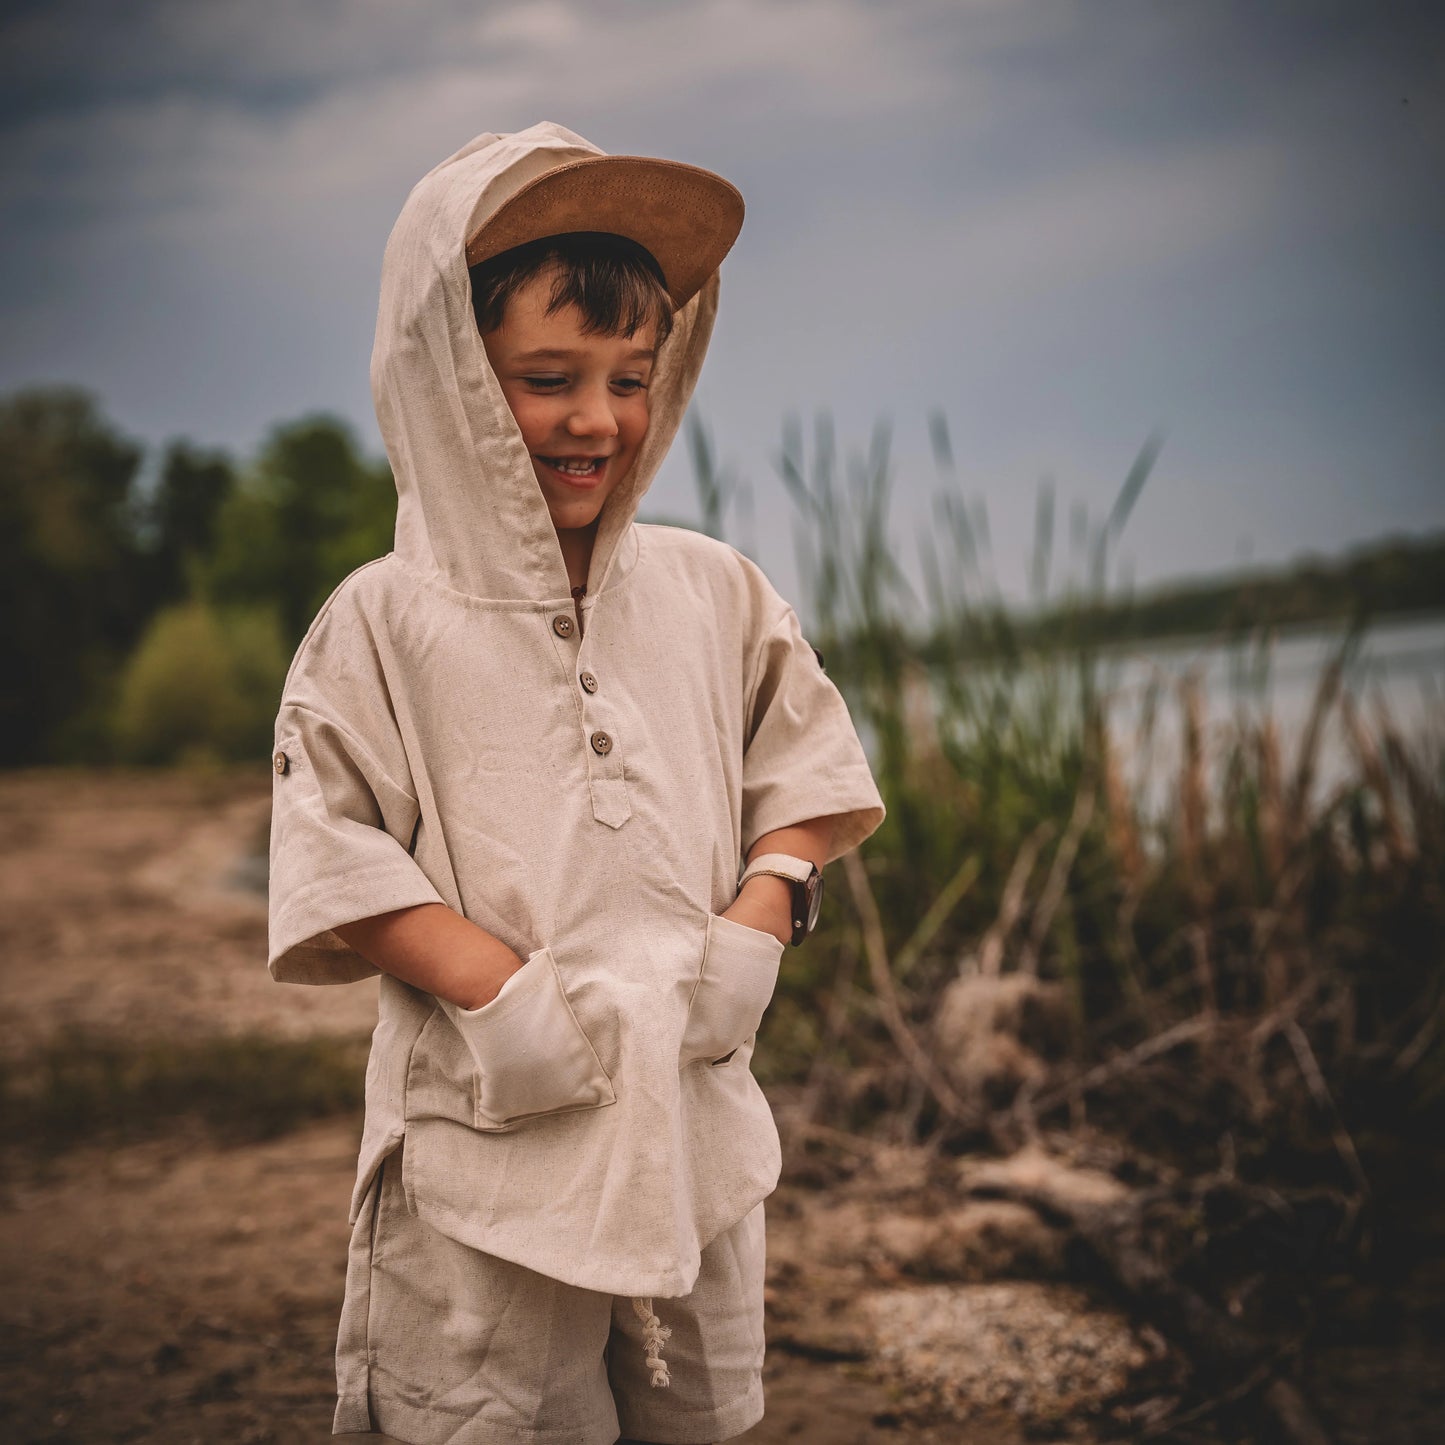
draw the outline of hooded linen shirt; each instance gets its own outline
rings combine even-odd
[[[855,846],[882,821],[883,807],[844,703],[801,634],[796,616],[755,565],[724,544],[682,529],[634,523],[637,507],[682,419],[717,311],[718,273],[679,312],[654,368],[649,429],[634,464],[601,513],[579,632],[562,553],[528,453],[475,328],[464,245],[487,216],[521,186],[553,166],[602,152],[562,127],[544,123],[514,135],[481,135],[432,170],[411,192],[386,246],[371,376],[375,404],[399,494],[394,551],[353,571],[322,606],[292,660],[275,724],[268,968],[279,982],[346,983],[378,972],[333,931],[338,925],[411,905],[441,902],[493,933],[526,960],[491,1003],[467,1011],[384,974],[366,1081],[366,1119],[351,1210],[353,1223],[378,1164],[404,1137],[403,1178],[410,1207],[450,1238],[577,1286],[622,1295],[680,1296],[693,1287],[702,1248],[774,1189],[781,1162],[776,1126],[749,1067],[755,1031],[774,988],[783,946],[771,935],[716,916],[735,899],[740,860],[760,835],[782,826],[836,814],[831,858]]]

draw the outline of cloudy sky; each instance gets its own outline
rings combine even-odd
[[[843,441],[862,445],[877,418],[892,420],[901,546],[924,524],[936,485],[925,419],[936,408],[948,417],[961,487],[987,506],[998,573],[1008,591],[1021,588],[1038,483],[1052,476],[1062,506],[1102,515],[1147,433],[1163,428],[1164,453],[1124,536],[1124,570],[1137,581],[1337,550],[1367,537],[1445,527],[1445,31],[1432,4],[1079,0],[144,0],[8,0],[0,27],[0,389],[60,380],[89,386],[124,430],[153,443],[179,434],[247,453],[275,422],[321,408],[350,419],[367,446],[379,446],[366,381],[381,251],[410,184],[472,135],[555,119],[612,152],[658,154],[714,168],[739,185],[750,210],[737,248],[724,266],[722,314],[697,401],[723,456],[754,488],[756,520],[746,541],[784,582],[791,574],[785,503],[772,463],[785,414],[831,410]],[[695,514],[686,456],[676,452],[654,487],[653,511]]]

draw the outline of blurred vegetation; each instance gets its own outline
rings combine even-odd
[[[332,417],[308,417],[275,429],[250,465],[244,468],[218,511],[214,544],[200,567],[200,590],[215,603],[275,607],[289,654],[330,592],[351,570],[391,549],[397,497],[388,465],[362,456],[348,427]]]
[[[1366,1192],[1356,1132],[1380,1144],[1412,1133],[1437,1138],[1445,1115],[1445,750],[1438,739],[1405,738],[1383,711],[1370,721],[1344,683],[1361,627],[1345,628],[1299,735],[1283,737],[1269,712],[1241,704],[1230,721],[1208,723],[1197,677],[1145,698],[1139,736],[1124,736],[1112,719],[1087,595],[1058,606],[1056,627],[1068,648],[1034,649],[1033,626],[998,607],[989,580],[986,511],[958,490],[943,422],[934,421],[939,483],[934,525],[919,539],[922,594],[908,584],[888,517],[892,482],[886,429],[845,455],[825,417],[806,447],[801,426],[789,425],[778,465],[795,506],[797,543],[818,644],[867,739],[889,816],[860,854],[833,867],[822,929],[785,971],[755,1062],[802,1132],[839,1129],[958,1148],[984,1137],[1013,1146],[1043,1130],[1111,1115],[1136,1146],[1213,1168],[1224,1138],[1239,1169],[1278,1167],[1281,1157],[1359,1202]],[[1110,555],[1159,453],[1148,440],[1103,523],[1084,528],[1096,597],[1105,589]],[[1179,741],[1178,774],[1160,806],[1148,807],[1133,769],[1170,713]],[[1053,548],[1052,498],[1040,493],[1033,574],[1044,592]],[[1326,739],[1345,752],[1344,782],[1317,787]]]
[[[1083,574],[1056,585],[1055,498],[1039,490],[1028,610],[1005,607],[994,581],[986,506],[960,488],[944,419],[931,419],[937,496],[910,570],[889,517],[894,482],[887,426],[847,448],[825,418],[786,424],[777,465],[790,502],[809,629],[866,740],[889,816],[859,852],[832,865],[820,931],[787,960],[753,1060],[785,1132],[794,1177],[838,1178],[841,1158],[886,1160],[889,1144],[923,1145],[935,1164],[951,1153],[1043,1141],[1059,1155],[1101,1163],[1137,1189],[1137,1209],[1114,1230],[1134,1251],[1152,1228],[1145,1294],[1183,1282],[1193,1318],[1244,1322],[1269,1349],[1296,1350],[1346,1270],[1377,1269],[1387,1309],[1439,1239],[1432,1191],[1445,1131],[1445,747],[1440,736],[1406,736],[1381,704],[1368,711],[1349,689],[1349,665],[1372,618],[1445,604],[1445,538],[1390,542],[1330,564],[1121,598],[1110,563],[1161,452],[1148,438],[1101,522],[1075,508],[1068,528]],[[0,400],[0,513],[13,691],[0,695],[0,762],[226,760],[264,755],[286,664],[316,609],[348,571],[391,547],[395,494],[386,465],[363,456],[345,425],[316,415],[277,427],[247,462],[173,442],[146,483],[142,455],[81,392],[44,390]],[[0,1142],[57,1148],[97,1131],[138,1137],[191,1118],[224,1135],[252,1139],[360,1105],[365,1040],[131,1040],[61,1037],[0,1073]],[[1197,674],[1150,686],[1129,733],[1111,706],[1108,648],[1180,634],[1236,645],[1245,689],[1224,723],[1210,712]],[[1287,734],[1255,695],[1280,627],[1330,619],[1344,624],[1303,726]],[[705,531],[724,537],[748,516],[749,494],[693,417],[687,434]],[[1178,739],[1162,800],[1144,793],[1158,736]],[[1178,1335],[1205,1362],[1210,1342],[1184,1328]]]
[[[1182,637],[1213,635],[1228,637],[1265,628],[1282,629],[1369,617],[1445,611],[1445,536],[1419,538],[1403,537],[1357,549],[1331,561],[1308,559],[1295,563],[1286,574],[1244,573],[1227,580],[1178,581],[1122,598],[1079,599],[1073,608],[1051,610],[1022,622],[1020,638],[1031,647],[1048,648],[1081,636],[1095,644],[1137,644]]]
[[[115,749],[123,760],[140,763],[213,762],[263,755],[269,750],[279,689],[291,657],[274,606],[268,605],[218,610],[201,601],[191,601],[164,608],[153,617],[123,671],[113,716]]]
[[[143,450],[104,415],[94,397],[73,388],[45,388],[0,397],[0,580],[7,623],[0,637],[0,661],[13,685],[0,693],[0,766],[44,762],[174,762],[189,758],[237,759],[265,755],[286,666],[308,623],[332,589],[355,567],[390,550],[397,498],[387,463],[363,455],[347,425],[329,416],[309,416],[274,427],[253,458],[243,462],[184,440],[172,441],[148,469]]]
[[[96,1135],[129,1141],[171,1131],[179,1119],[191,1119],[229,1143],[271,1138],[315,1119],[359,1110],[363,1101],[363,1077],[369,1040],[322,1038],[291,1040],[245,1036],[216,1038],[136,1040],[71,1032],[52,1037],[36,1054],[0,1066],[0,1145],[55,1151]]]
[[[1398,543],[1278,577],[1120,601],[1110,561],[1160,452],[1149,438],[1102,522],[1074,510],[1070,530],[1083,577],[1056,586],[1054,493],[1039,491],[1028,611],[1010,611],[994,584],[986,507],[960,488],[944,419],[930,422],[938,478],[934,512],[908,572],[889,517],[893,483],[888,428],[845,450],[825,416],[811,430],[787,423],[777,464],[792,507],[810,629],[865,736],[890,813],[863,858],[834,873],[823,932],[786,975],[758,1061],[775,1086],[803,1090],[802,1118],[946,1139],[1030,1129],[1168,1071],[1170,1105],[1261,1149],[1278,1148],[1283,1117],[1301,1140],[1334,1141],[1356,1099],[1388,1094],[1398,1119],[1445,1102],[1442,943],[1445,938],[1445,778],[1441,757],[1364,712],[1342,683],[1369,611],[1428,608],[1440,599],[1442,542]],[[346,573],[390,547],[396,494],[386,464],[365,456],[340,421],[313,415],[277,427],[245,462],[177,440],[146,470],[143,453],[82,392],[53,388],[0,399],[0,535],[11,620],[3,635],[14,686],[0,704],[0,761],[220,761],[264,755],[287,661],[319,605]],[[1263,665],[1273,624],[1325,615],[1352,619],[1301,736],[1282,739],[1273,719],[1241,707],[1229,735],[1208,734],[1197,682],[1146,697],[1140,738],[1115,735],[1100,654],[1108,642],[1186,627],[1238,638],[1248,605]],[[687,433],[706,530],[726,535],[749,498],[693,418]],[[1167,718],[1183,742],[1178,778],[1161,811],[1146,809],[1126,766]],[[1347,783],[1321,797],[1315,783],[1326,735],[1342,739],[1353,764]],[[951,1020],[995,1017],[1014,1043],[950,1034]],[[1134,1065],[1094,1079],[1099,1061],[1143,1050]]]
[[[0,397],[0,587],[8,621],[0,637],[0,662],[15,685],[0,694],[0,765],[201,759],[239,760],[264,753],[286,665],[315,613],[345,575],[392,546],[397,495],[387,462],[364,454],[347,424],[329,415],[306,415],[274,427],[252,457],[242,459],[177,438],[150,458],[105,415],[94,396],[73,388],[36,388]],[[1391,542],[1331,564],[1309,562],[1286,573],[1180,586],[1129,599],[1094,588],[1050,598],[1041,573],[1027,614],[1011,614],[976,564],[967,608],[890,611],[891,625],[912,627],[914,649],[931,664],[1238,629],[1264,619],[1277,625],[1332,617],[1445,608],[1445,538]],[[783,480],[815,533],[800,538],[813,608],[841,664],[843,649],[862,648],[880,660],[882,618],[906,590],[875,512],[883,497],[859,482],[887,451],[886,430],[832,482],[836,445],[825,419],[803,478],[800,428],[791,423],[784,446]],[[691,415],[686,432],[704,531],[751,532],[752,495],[747,483],[720,465],[710,433]],[[941,499],[934,531],[957,555],[940,571],[936,545],[921,557],[930,591],[961,585],[957,564],[986,560],[987,515],[950,494]],[[1096,571],[1133,502],[1129,489],[1093,545]],[[951,467],[945,426],[935,417],[931,430],[942,469]],[[1040,517],[1052,527],[1052,493],[1040,492]],[[891,751],[890,718],[879,713],[880,741]]]
[[[91,398],[76,391],[26,392],[0,400],[0,602],[7,622],[0,634],[0,668],[11,684],[0,692],[0,759],[15,762],[96,746],[97,705],[148,614],[145,557],[137,537],[134,485],[143,452],[102,417]]]
[[[1036,519],[1033,616],[1021,620],[997,604],[984,504],[960,491],[943,420],[933,422],[939,480],[933,523],[919,540],[920,590],[910,586],[888,518],[892,484],[886,428],[845,452],[824,417],[806,446],[801,425],[788,426],[778,464],[792,500],[815,642],[868,743],[889,816],[862,848],[831,865],[821,928],[784,966],[752,1063],[769,1090],[793,1180],[828,1188],[853,1175],[887,1181],[900,1144],[922,1159],[937,1208],[957,1207],[962,1191],[952,1155],[1044,1156],[1107,1171],[1125,1193],[1111,1204],[1073,1202],[1034,1179],[975,1190],[1070,1221],[1074,1268],[1159,1332],[1187,1384],[1147,1402],[1150,1424],[1128,1436],[1176,1438],[1170,1428],[1217,1415],[1221,1433],[1200,1439],[1316,1441],[1327,1437],[1296,1377],[1301,1358],[1344,1340],[1438,1349],[1444,1235],[1434,1203],[1445,1160],[1445,736],[1402,733],[1381,702],[1370,717],[1347,683],[1366,620],[1352,605],[1302,725],[1286,733],[1254,687],[1268,668],[1274,630],[1223,614],[1212,640],[1241,645],[1240,696],[1206,699],[1198,672],[1148,688],[1137,722],[1121,726],[1102,649],[1110,559],[1160,450],[1147,440],[1101,524],[1076,512],[1073,531],[1087,561],[1084,586],[1052,598],[1053,494],[1041,491]],[[1149,790],[1157,734],[1173,732],[1173,777]],[[954,1278],[943,1249],[913,1267],[925,1277]]]

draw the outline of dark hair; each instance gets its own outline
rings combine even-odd
[[[656,345],[660,347],[671,331],[673,310],[662,269],[648,249],[623,236],[607,232],[578,232],[546,236],[510,249],[469,268],[474,313],[480,333],[500,327],[508,302],[521,286],[550,268],[556,269],[546,315],[553,314],[569,304],[576,306],[584,318],[583,333],[630,337],[649,322],[656,326]]]

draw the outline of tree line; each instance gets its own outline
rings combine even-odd
[[[389,466],[364,454],[346,423],[319,413],[277,425],[248,460],[175,439],[152,458],[106,416],[94,396],[75,387],[32,388],[0,398],[0,581],[6,622],[0,634],[6,688],[0,691],[0,765],[94,762],[168,762],[185,758],[265,756],[285,668],[308,623],[331,590],[351,569],[391,548],[397,499]]]
[[[47,387],[0,396],[0,656],[8,686],[0,691],[0,765],[236,759],[266,755],[285,669],[308,624],[332,589],[354,568],[390,550],[397,495],[389,465],[361,450],[349,425],[332,415],[311,414],[277,425],[245,460],[177,438],[152,455],[109,420],[94,396],[75,387]],[[1199,635],[1227,635],[1252,628],[1445,609],[1445,535],[1380,542],[1331,561],[1311,560],[1272,572],[1176,583],[1134,596],[1068,592],[1026,615],[1009,612],[996,596],[962,609],[943,607],[908,645],[922,657],[962,659]],[[726,494],[705,429],[691,417],[688,431],[703,527],[719,535]],[[826,559],[836,505],[801,513],[802,541]],[[838,617],[831,648],[843,673],[862,635]],[[826,568],[809,589],[825,628],[831,612]],[[964,573],[982,542],[966,535],[959,556]],[[889,547],[880,527],[873,542]]]

